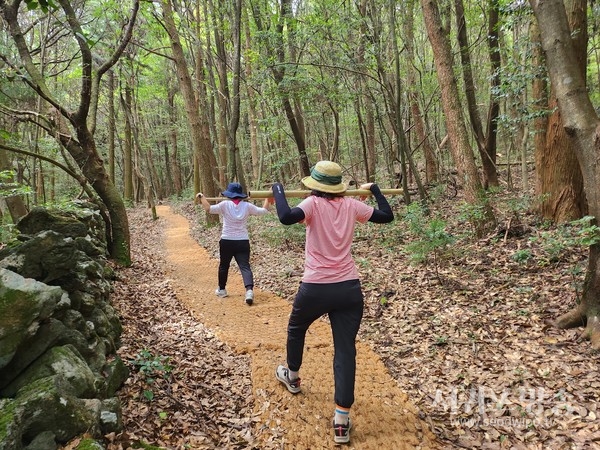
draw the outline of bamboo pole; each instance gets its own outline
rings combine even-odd
[[[270,191],[249,191],[247,200],[273,198],[273,193]],[[302,189],[304,190],[286,190],[284,195],[288,198],[303,198],[307,197],[311,194],[310,190]],[[367,197],[373,194],[370,190],[350,189],[340,195],[347,196],[363,196]],[[401,195],[404,191],[401,189],[380,189],[382,194],[387,195]],[[217,202],[229,199],[225,197],[205,197],[208,202]]]

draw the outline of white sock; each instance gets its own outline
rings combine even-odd
[[[293,371],[289,370],[288,373],[288,377],[290,381],[297,380],[295,379],[299,378],[299,372],[297,371]]]
[[[334,422],[336,424],[340,425],[344,425],[348,424],[349,416],[349,410],[344,410],[339,408],[341,407],[336,407],[335,411]]]

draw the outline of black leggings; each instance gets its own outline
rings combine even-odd
[[[245,289],[253,289],[253,275],[250,264],[250,247],[249,240],[232,240],[222,239],[219,241],[220,259],[218,270],[218,283],[220,289],[225,289],[227,283],[229,270],[232,258],[234,258],[240,270],[243,280]]]
[[[334,344],[334,355],[333,366],[335,386],[335,393],[334,397],[336,404],[342,407],[350,408],[354,401],[354,395],[356,364],[356,352],[355,341],[362,319],[364,300],[359,280],[349,280],[344,282],[325,284],[301,283],[295,298],[288,325],[287,350],[287,361],[289,369],[293,371],[298,371],[302,363],[305,335],[310,325],[322,315],[327,314],[330,321]]]

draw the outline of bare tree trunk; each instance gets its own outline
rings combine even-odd
[[[582,172],[589,209],[589,214],[594,217],[596,225],[600,216],[600,168],[597,163],[600,158],[600,121],[586,89],[585,77],[581,70],[581,64],[573,40],[563,0],[546,0],[542,2],[531,0],[531,5],[537,18],[551,83],[557,98],[565,130],[575,143],[573,147]],[[558,318],[554,324],[560,328],[569,328],[585,326],[582,337],[590,339],[593,349],[600,350],[600,244],[596,243],[590,246],[588,266],[580,301],[571,311]]]
[[[482,123],[478,109],[473,76],[466,22],[464,15],[463,0],[455,0],[457,28],[457,35],[459,43],[468,112],[482,163],[483,173],[483,184],[486,189],[491,186],[498,186],[498,180],[496,168],[495,139],[495,132],[490,140],[485,136]],[[499,58],[497,36],[497,22],[498,18],[497,9],[493,6],[495,2],[490,2],[490,22],[488,30],[495,33],[495,38],[487,38],[490,45],[490,55],[495,57],[494,61],[499,64]],[[497,117],[498,111],[497,105],[491,98],[490,105],[490,111],[495,111]],[[495,127],[495,121],[491,120],[489,124]],[[499,67],[492,67],[493,73]],[[491,148],[487,147],[488,141]]]
[[[123,173],[124,199],[132,203],[134,202],[133,168],[133,141],[131,124],[128,117],[125,115],[123,152]],[[125,97],[122,101],[124,108],[131,109],[132,99],[131,89],[127,83],[125,90]]]
[[[291,97],[285,90],[283,84],[285,76],[285,72],[284,31],[293,27],[292,0],[281,0],[280,13],[276,27],[276,44],[268,49],[271,56],[276,57],[281,66],[273,65],[271,69],[276,83],[279,87],[282,99],[282,105],[293,135],[296,145],[299,157],[299,168],[301,175],[306,176],[310,175],[310,165],[306,149],[306,145],[301,118],[296,116]],[[263,16],[258,9],[253,9],[254,18],[257,28],[261,31],[266,31],[263,21]]]
[[[170,175],[174,191],[177,196],[181,196],[183,188],[181,168],[178,152],[177,114],[175,100],[176,88],[172,87],[169,90],[168,98],[169,116],[169,126],[170,130],[169,135],[169,141],[170,153],[167,151],[169,163],[166,167],[170,167]]]
[[[427,31],[434,55],[434,60],[441,91],[442,104],[449,138],[450,147],[460,180],[465,193],[465,198],[468,203],[479,210],[477,214],[473,214],[472,220],[476,233],[480,236],[495,226],[495,219],[492,209],[483,196],[483,187],[478,173],[472,148],[469,143],[458,92],[458,88],[453,73],[451,48],[447,33],[443,26],[436,0],[421,0],[422,7]]]
[[[248,114],[250,141],[251,164],[253,179],[255,183],[260,183],[260,160],[258,144],[258,125],[256,103],[256,96],[253,88],[248,81],[246,84],[246,90],[248,109]],[[245,36],[245,46],[247,53],[250,53],[251,48],[251,44],[250,30],[248,22],[248,17],[245,9],[243,13]],[[246,62],[245,67],[245,74],[246,80],[250,80],[252,76],[252,65],[250,62]]]
[[[26,206],[21,195],[6,197],[5,200],[8,209],[13,222],[13,223],[17,223],[17,221],[28,213],[27,207]],[[11,171],[13,170],[10,160],[5,150],[0,148],[0,170]],[[9,183],[13,181],[12,177],[5,181],[9,182]]]
[[[210,135],[205,134],[207,127],[206,119],[203,119],[199,111],[199,107],[193,87],[187,64],[181,43],[179,33],[175,24],[172,7],[170,0],[162,0],[161,5],[166,29],[169,36],[180,87],[184,100],[194,151],[195,159],[198,169],[199,180],[194,183],[195,190],[204,192],[208,196],[216,196],[217,189],[214,183],[212,170],[217,165],[210,141]]]
[[[536,173],[538,177],[538,194],[542,199],[539,210],[542,217],[558,222],[568,222],[582,217],[587,212],[587,208],[583,186],[583,179],[572,141],[565,130],[561,111],[557,108],[558,102],[553,86],[547,110],[554,111],[548,118],[545,141],[545,147],[537,149],[543,153],[537,157]],[[587,33],[586,0],[570,0],[565,2],[565,7],[569,8],[568,14],[570,28],[572,32],[573,47],[579,70],[585,74],[587,52]]]
[[[417,147],[422,147],[425,161],[425,179],[426,183],[434,183],[438,181],[438,164],[434,149],[425,128],[425,121],[421,112],[418,100],[418,83],[416,75],[414,52],[414,12],[415,4],[414,0],[410,0],[407,4],[407,12],[404,17],[404,31],[406,43],[406,51],[408,67],[407,79],[408,99],[409,97],[411,115],[415,128],[417,140]]]
[[[108,73],[108,93],[107,97],[108,105],[108,155],[109,177],[114,184],[116,180],[115,175],[115,148],[116,122],[114,102],[115,88],[115,79],[113,71],[111,69]]]

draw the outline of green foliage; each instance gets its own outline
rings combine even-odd
[[[530,250],[526,249],[520,249],[515,252],[511,257],[511,259],[519,263],[525,263],[532,258],[532,254]]]
[[[135,366],[138,367],[140,372],[147,378],[145,380],[148,385],[152,385],[157,377],[167,379],[171,374],[173,367],[168,364],[169,358],[164,356],[154,355],[149,350],[145,349],[138,353],[136,359],[130,362]],[[147,401],[151,402],[154,398],[154,392],[150,389],[144,389],[143,394]]]
[[[0,224],[0,244],[5,244],[14,240],[19,233],[17,229],[14,224]]]
[[[168,364],[169,357],[154,355],[149,350],[145,349],[138,353],[136,359],[132,361],[133,365],[139,368],[139,371],[143,373],[149,379],[160,377],[166,378],[174,368]]]
[[[266,218],[264,219],[271,223],[261,231],[260,237],[268,241],[273,245],[277,247],[285,246],[286,247],[293,247],[295,248],[304,246],[305,236],[305,227],[301,224],[294,224],[289,226],[285,226],[280,223],[276,217],[271,217],[270,220]]]
[[[52,0],[26,0],[27,8],[31,11],[36,9],[39,8],[45,13],[47,13],[49,9],[57,9],[57,7]]]
[[[440,257],[444,252],[456,239],[446,231],[446,222],[440,218],[436,217],[430,218],[426,216],[422,207],[419,203],[415,202],[408,206],[405,214],[403,220],[408,226],[409,230],[416,239],[409,244],[405,246],[404,251],[409,254],[409,259],[414,263],[423,263],[427,262],[430,256],[433,256],[435,266],[437,271],[437,264]]]
[[[14,172],[10,170],[4,170],[0,172],[0,198],[5,198],[14,196],[25,195],[29,194],[33,191],[27,186],[12,182],[14,178]]]
[[[590,216],[586,216],[582,218],[560,226],[555,231],[541,231],[538,236],[530,238],[530,241],[540,244],[546,254],[546,258],[539,262],[540,264],[553,263],[558,262],[568,250],[577,247],[587,247],[600,243],[600,229],[595,223],[594,217]]]

